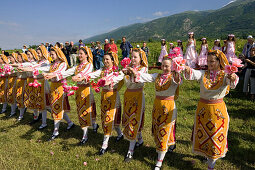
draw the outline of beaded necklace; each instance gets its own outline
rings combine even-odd
[[[86,68],[89,63],[88,62],[84,62],[80,64],[76,67],[75,71],[75,75],[76,75]]]
[[[216,74],[216,76],[211,77],[210,71],[206,71],[204,77],[204,86],[208,89],[214,90],[218,88],[221,84],[222,85],[224,78],[225,73],[224,72],[223,70],[219,71],[213,74]]]
[[[166,75],[162,74],[158,74],[157,79],[156,77],[155,85],[156,91],[162,91],[166,90],[170,87],[171,83],[172,75],[171,73]],[[165,81],[161,82],[161,78],[162,76],[167,76],[165,79],[164,77]]]
[[[55,72],[59,67],[61,63],[61,61],[58,61],[54,63],[50,66],[50,72]]]

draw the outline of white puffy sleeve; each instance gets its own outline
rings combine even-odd
[[[99,77],[100,77],[102,70],[103,69],[100,69],[94,72],[88,73],[90,74],[85,75],[85,77],[88,76],[91,78],[89,79],[95,79]]]
[[[21,64],[20,63],[20,67],[32,67],[33,63],[29,62],[26,62]]]
[[[65,71],[61,72],[57,75],[60,75],[56,77],[57,81],[60,81],[62,79],[58,79],[61,77],[63,79],[68,77],[74,74],[75,72],[76,67],[73,67]]]
[[[235,74],[234,74],[236,78],[234,82],[230,81],[230,79],[226,78],[226,82],[228,86],[229,84],[231,89],[235,89],[239,81],[239,77]]]
[[[44,72],[49,72],[50,68],[50,64],[45,65],[47,64],[45,64],[39,67],[34,68],[34,70],[36,70]]]
[[[119,75],[114,75],[112,78],[112,82],[116,83],[116,84],[122,80],[123,80],[124,76],[125,76],[123,72],[121,71],[117,74]]]
[[[55,74],[57,79],[59,80],[63,79],[62,75],[65,70],[66,70],[67,66],[68,65],[64,62],[62,62],[58,68],[54,73]]]
[[[202,70],[198,70],[190,69],[190,72],[185,71],[184,76],[185,79],[190,80],[195,80],[200,81],[201,80],[204,73],[204,71]]]
[[[139,77],[135,78],[137,79],[137,82],[142,83],[150,82],[154,82],[156,79],[158,75],[158,73],[149,74],[147,73],[141,73],[140,72]]]
[[[79,77],[83,77],[89,73],[91,73],[93,70],[93,65],[89,63],[88,65],[87,63],[87,65],[84,70],[83,70],[78,74],[76,75]]]

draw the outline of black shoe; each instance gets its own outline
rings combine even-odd
[[[31,122],[28,123],[31,125],[35,124],[36,123],[39,121],[39,118],[35,120],[34,118]]]
[[[138,142],[136,142],[135,147],[135,149],[141,147],[144,143],[143,141],[141,144]]]
[[[98,154],[98,155],[102,155],[106,153],[107,152],[107,148],[105,149],[101,148]]]
[[[170,145],[167,152],[171,153],[172,152],[175,150],[176,146],[177,145]]]
[[[40,121],[42,118],[42,114],[40,112],[38,118]]]
[[[133,160],[133,156],[129,153],[128,153],[125,158],[124,160],[125,162],[129,162]]]
[[[24,118],[22,117],[18,117],[17,122],[19,122],[23,120]]]
[[[93,129],[93,132],[96,133],[97,133],[99,126],[100,125],[96,124],[96,128]]]
[[[51,113],[52,113],[51,109],[49,108],[46,109],[46,110]]]
[[[157,169],[156,168],[160,170],[162,167],[160,166],[155,165],[155,168],[153,169]]]
[[[58,135],[52,135],[50,139],[47,141],[51,141],[58,137]]]
[[[119,137],[119,135],[116,139],[116,142],[120,142],[119,141],[124,139],[124,135],[122,134],[123,135]]]
[[[47,123],[46,125],[43,125],[39,126],[38,130],[41,130],[46,128],[47,127]]]
[[[79,143],[79,145],[84,145],[88,140],[88,138],[84,139],[82,139]]]
[[[9,117],[10,118],[16,115],[16,113],[12,114],[10,114]]]
[[[7,110],[3,111],[1,111],[0,114],[7,113]]]
[[[73,128],[74,126],[75,128],[75,123],[74,125],[73,121],[71,125],[68,125],[67,130],[69,130]]]

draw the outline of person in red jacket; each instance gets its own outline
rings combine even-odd
[[[112,52],[116,53],[117,55],[118,51],[117,46],[115,43],[113,38],[111,38],[110,41],[110,47],[109,51]]]

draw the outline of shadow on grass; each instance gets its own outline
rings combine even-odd
[[[247,120],[251,118],[255,118],[255,110],[251,108],[231,108],[229,107],[228,111],[232,119],[233,118],[237,118],[245,120]]]
[[[254,154],[255,156],[255,149],[250,146],[250,148],[245,148],[241,147],[240,138],[245,141],[249,141],[251,143],[255,143],[255,139],[254,136],[251,135],[246,133],[236,132],[229,131],[228,136],[228,140],[229,150],[225,158],[222,158],[238,166],[242,169],[253,169],[254,167],[247,165],[247,163],[251,165],[255,163]]]
[[[171,152],[173,153],[167,153],[165,157],[165,161],[168,165],[168,166],[177,168],[178,169],[190,169],[199,170],[201,169],[193,167],[196,163],[195,159],[197,159],[202,162],[205,159],[202,157],[197,155],[193,155],[183,154],[175,152]],[[188,157],[188,159],[192,158],[194,160],[186,160]]]

